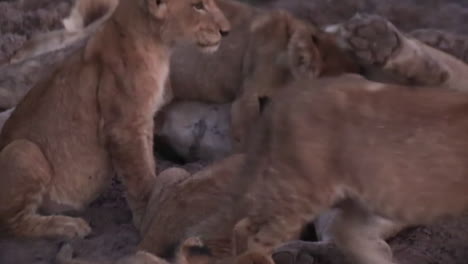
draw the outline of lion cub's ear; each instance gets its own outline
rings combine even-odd
[[[158,19],[162,20],[166,18],[168,10],[167,9],[167,1],[169,0],[143,0],[144,6],[143,4],[143,8],[147,9],[149,13],[153,15],[156,19]]]
[[[289,22],[291,31],[290,37],[287,50],[287,57],[288,65],[292,73],[295,78],[301,78],[305,77],[314,78],[319,76],[322,70],[323,62],[318,48],[320,40],[319,36],[310,28],[306,24],[291,18]]]

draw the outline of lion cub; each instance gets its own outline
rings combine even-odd
[[[345,75],[340,77],[298,82],[276,95],[282,100],[272,100],[250,144],[245,165],[237,185],[232,187],[239,191],[238,198],[248,197],[233,205],[234,210],[242,213],[249,204],[248,217],[238,223],[235,229],[241,234],[248,234],[248,249],[270,252],[273,248],[295,236],[306,222],[315,218],[321,213],[334,206],[341,208],[342,219],[333,223],[334,241],[353,263],[393,263],[389,247],[374,231],[371,219],[378,216],[409,225],[430,223],[441,217],[460,214],[468,208],[468,118],[468,94],[436,88],[411,90],[406,87],[372,82],[356,75]]]
[[[166,169],[159,174],[139,230],[142,237],[139,248],[164,258],[170,258],[174,253],[175,245],[182,243],[186,237],[195,236],[200,236],[213,257],[221,259],[231,256],[232,250],[231,239],[233,227],[239,219],[233,218],[228,214],[218,215],[219,211],[232,203],[230,194],[232,186],[239,177],[235,177],[239,173],[245,158],[244,154],[235,154],[211,165],[192,175],[183,169],[175,168]]]
[[[90,233],[91,229],[84,219],[55,214],[70,210],[78,210],[94,199],[107,184],[115,171],[123,180],[126,186],[127,199],[133,212],[134,222],[138,225],[155,180],[155,163],[152,151],[153,131],[153,115],[163,104],[164,87],[168,76],[171,48],[182,42],[191,42],[207,52],[215,51],[219,45],[223,35],[228,33],[231,26],[213,0],[120,0],[112,15],[88,41],[85,47],[66,59],[52,75],[33,88],[18,105],[4,127],[0,136],[0,225],[3,229],[16,235],[37,237],[48,236],[82,237]]]
[[[134,254],[117,260],[112,263],[119,264],[213,264],[217,263],[222,264],[275,264],[265,255],[258,252],[248,252],[239,256],[231,257],[222,261],[217,261],[204,251],[205,243],[198,237],[188,237],[177,247],[175,256],[170,260],[163,259],[148,252],[143,250],[140,250]],[[73,258],[73,250],[68,243],[59,250],[55,263],[60,264],[102,264],[99,262],[82,260]]]
[[[176,253],[171,263],[176,264],[196,264],[201,261],[202,256],[198,257],[191,252],[203,247],[204,245],[202,241],[197,237],[189,237],[182,242],[176,249]],[[143,250],[138,250],[135,254],[119,259],[112,263],[119,264],[169,264],[168,261]],[[92,261],[88,261],[80,259],[73,258],[73,249],[70,244],[66,244],[62,246],[57,255],[55,262],[58,264],[100,264],[100,262]]]

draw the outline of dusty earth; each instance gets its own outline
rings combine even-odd
[[[304,18],[319,24],[337,23],[352,16],[355,12],[364,12],[377,13],[385,16],[402,29],[407,31],[422,28],[436,28],[468,35],[468,28],[465,23],[468,19],[468,1],[464,0],[250,0],[256,4],[271,7],[285,8]],[[122,186],[118,181],[114,181],[111,187],[85,211],[80,213],[93,227],[92,235],[85,239],[77,239],[71,242],[77,256],[87,259],[98,260],[107,263],[134,251],[140,237],[131,223],[131,215],[122,194]],[[422,264],[468,264],[468,215],[462,218],[447,220],[430,227],[419,227],[407,230],[391,240],[391,244],[399,261],[403,264],[417,263]],[[35,33],[48,31],[60,27],[60,19],[66,15],[73,0],[0,0],[0,62],[9,55]],[[68,50],[42,56],[26,63],[27,67],[0,67],[0,108],[5,109],[15,105],[11,97],[20,98],[23,94],[2,94],[2,87],[14,87],[21,91],[25,87],[29,87],[46,74],[77,44]],[[48,240],[27,240],[5,237],[0,234],[0,264],[37,264],[52,263],[59,248],[63,243],[60,239]],[[158,171],[171,166],[183,166],[169,161],[158,155]],[[200,162],[182,165],[194,173],[205,165]]]

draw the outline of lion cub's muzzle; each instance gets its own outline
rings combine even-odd
[[[209,53],[216,52],[219,47],[222,39],[222,35],[220,32],[212,31],[202,31],[199,37],[198,45],[202,52]]]
[[[228,20],[222,15],[217,18],[214,24],[217,26],[207,27],[201,28],[198,40],[198,45],[203,52],[208,53],[212,53],[218,50],[222,40],[222,38],[228,36],[231,30],[231,26]]]

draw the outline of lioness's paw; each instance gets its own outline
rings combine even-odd
[[[84,219],[65,216],[55,216],[53,220],[50,224],[50,230],[54,235],[61,236],[65,237],[69,239],[78,238],[83,238],[91,233],[92,229],[89,225]]]
[[[409,33],[410,36],[434,48],[441,50],[454,56],[464,61],[464,62],[468,62],[468,37],[441,30],[431,29],[419,29]]]
[[[59,250],[56,256],[56,263],[67,263],[72,261],[73,257],[74,250],[70,244],[64,244]]]
[[[344,24],[341,25],[339,37],[343,39],[339,40],[345,43],[347,47],[357,58],[362,64],[379,66],[384,65],[399,49],[401,45],[401,36],[398,31],[389,21],[382,17],[375,15],[369,15],[357,14]]]

